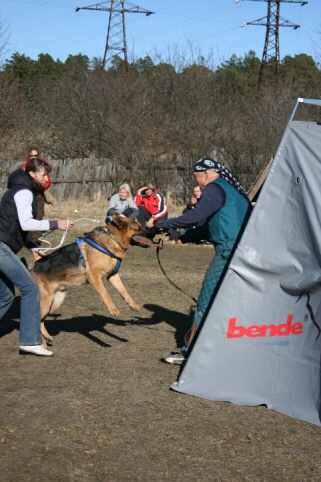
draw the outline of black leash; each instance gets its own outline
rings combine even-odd
[[[161,263],[159,255],[159,252],[162,248],[163,250],[163,240],[161,239],[160,238],[157,244],[155,242],[154,246],[156,246],[156,253],[159,266],[162,272],[171,285],[183,293],[196,303],[197,303],[197,300],[193,297],[187,293],[174,283],[167,275]]]

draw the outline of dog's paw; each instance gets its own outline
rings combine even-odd
[[[47,331],[45,327],[41,327],[41,334],[44,341],[50,344],[54,343],[53,342],[53,338]]]
[[[136,311],[140,311],[140,309],[141,309],[139,305],[133,302],[134,303],[131,303],[129,304],[130,308]]]
[[[120,311],[114,306],[113,308],[109,308],[110,313],[112,316],[119,317],[120,315]]]
[[[53,344],[53,337],[51,336],[45,337],[47,336],[43,336],[44,341],[45,339],[46,344],[52,346]]]

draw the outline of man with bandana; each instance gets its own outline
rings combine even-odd
[[[209,157],[204,157],[197,161],[194,167],[194,174],[195,182],[202,188],[202,196],[195,208],[178,217],[166,220],[163,224],[164,229],[169,230],[169,234],[172,239],[179,239],[184,243],[196,243],[205,238],[215,246],[215,256],[208,269],[203,282],[191,328],[187,335],[186,347],[176,349],[162,354],[162,360],[168,363],[183,365],[188,355],[188,351],[196,332],[200,325],[211,300],[218,288],[223,278],[236,245],[243,231],[250,214],[251,206],[249,199],[241,186],[228,169],[220,163]],[[205,223],[194,228],[190,227],[196,225],[205,219]]]

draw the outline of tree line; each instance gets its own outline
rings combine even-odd
[[[57,159],[76,158],[104,158],[111,160],[117,167],[129,169],[131,186],[136,189],[148,179],[155,181],[165,190],[172,179],[174,170],[180,169],[186,172],[186,184],[192,189],[191,167],[201,156],[212,156],[226,164],[248,189],[263,168],[275,153],[297,97],[321,98],[321,71],[316,61],[308,55],[285,56],[280,65],[278,79],[273,65],[267,65],[264,85],[258,88],[261,61],[252,50],[240,57],[234,55],[214,68],[211,60],[199,55],[193,63],[176,50],[166,61],[160,55],[148,56],[130,62],[127,70],[121,57],[115,56],[108,70],[101,71],[101,59],[90,59],[85,55],[69,56],[64,63],[46,54],[39,54],[37,61],[16,52],[3,62],[0,72],[0,159],[4,166],[24,157],[30,144],[39,146],[44,156]],[[319,111],[305,106],[309,120],[319,120]],[[125,180],[115,177],[115,185]]]

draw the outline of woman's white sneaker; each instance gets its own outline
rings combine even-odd
[[[38,345],[26,346],[20,345],[19,348],[19,352],[22,354],[26,354],[24,353],[31,354],[32,354],[40,356],[52,356],[53,354],[53,352],[47,349],[42,345]]]

